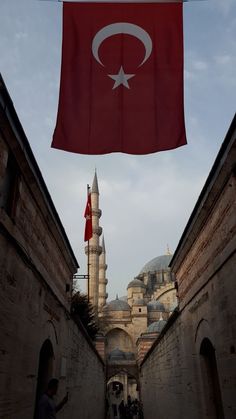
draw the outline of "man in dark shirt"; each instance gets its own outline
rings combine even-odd
[[[43,395],[39,401],[37,419],[56,419],[56,412],[57,412],[67,403],[68,399],[68,393],[58,405],[56,405],[53,396],[56,395],[58,388],[59,381],[55,378],[50,380],[48,384],[47,391]]]

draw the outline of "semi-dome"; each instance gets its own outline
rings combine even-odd
[[[129,305],[126,301],[121,300],[118,298],[116,298],[116,299],[109,302],[104,306],[103,310],[108,311],[130,311],[131,309]]]
[[[148,311],[159,311],[164,312],[166,311],[164,305],[159,301],[153,300],[147,303],[147,307]]]
[[[159,320],[150,324],[147,329],[147,332],[152,333],[157,332],[155,333],[160,333],[164,327],[167,322],[168,321],[166,321],[162,319]]]
[[[141,269],[140,274],[151,272],[154,272],[163,270],[167,270],[172,257],[172,255],[162,255],[155,258],[154,258],[145,264],[143,268]]]
[[[140,280],[136,278],[137,279],[132,280],[128,285],[127,289],[130,288],[146,288],[145,283],[144,285],[143,281]]]

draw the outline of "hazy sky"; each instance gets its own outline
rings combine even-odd
[[[61,44],[62,4],[50,1],[28,0],[0,0],[0,69],[36,158],[81,268],[79,273],[86,274],[86,260],[83,241],[84,223],[83,214],[86,201],[86,184],[92,182],[95,167],[97,168],[100,192],[100,207],[103,212],[101,222],[105,236],[108,268],[107,273],[109,299],[113,298],[116,294],[125,295],[128,282],[136,276],[147,261],[166,252],[167,244],[174,251],[204,183],[235,112],[236,88],[236,0],[215,0],[197,1],[184,4],[185,62],[185,111],[188,145],[176,150],[144,156],[132,156],[119,153],[105,156],[87,156],[68,153],[50,148],[57,110],[60,70]]]

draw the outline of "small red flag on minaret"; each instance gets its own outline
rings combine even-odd
[[[92,211],[91,198],[91,194],[92,193],[88,192],[87,202],[84,215],[85,219],[86,219],[84,237],[84,241],[87,241],[91,239],[93,234],[92,229]]]

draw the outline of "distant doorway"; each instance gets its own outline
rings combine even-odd
[[[206,410],[205,413],[205,417],[215,419],[224,419],[224,415],[221,394],[219,378],[218,374],[216,358],[215,354],[215,350],[212,344],[208,338],[204,338],[201,344],[200,350],[202,369],[204,388],[205,402],[205,406]]]
[[[53,363],[54,357],[53,348],[51,343],[49,339],[47,339],[43,344],[40,351],[39,360],[38,374],[37,379],[37,385],[35,403],[35,407],[34,418],[36,419],[37,415],[37,409],[39,400],[43,393],[46,391],[48,382],[52,378],[53,368]]]
[[[127,410],[127,405],[136,401],[134,400],[139,400],[139,396],[138,385],[136,378],[124,371],[120,371],[115,375],[108,380],[107,385],[107,418],[112,419],[123,419],[124,415],[122,415],[121,408],[121,404],[123,400],[123,402]]]

